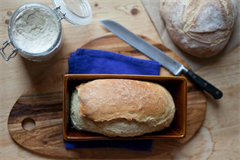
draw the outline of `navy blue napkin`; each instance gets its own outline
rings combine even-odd
[[[77,49],[77,52],[72,52],[69,61],[69,74],[124,74],[147,75],[159,75],[161,66],[158,62],[154,61],[140,59],[127,56],[107,51],[87,49]],[[123,148],[132,150],[143,151],[152,151],[152,140],[120,140],[122,141],[116,140],[108,140],[106,141],[65,141],[65,149],[86,148],[104,148],[108,147],[115,148]]]
[[[160,71],[160,65],[158,62],[154,61],[140,59],[111,52],[107,51],[98,50],[86,49],[77,49],[77,51],[71,53],[71,57],[69,59],[69,74],[125,74],[146,75],[159,75]]]

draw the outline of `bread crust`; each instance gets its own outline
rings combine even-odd
[[[169,126],[174,118],[175,110],[175,105],[169,92],[162,86],[156,83],[133,80],[121,79],[104,79],[100,80],[96,80],[77,86],[72,96],[71,105],[71,119],[76,129],[100,133],[109,136],[113,137],[117,136],[124,137],[138,136],[143,134],[161,130]]]
[[[190,54],[197,57],[204,58],[213,56],[217,54],[225,47],[229,40],[235,24],[237,20],[238,11],[237,6],[236,0],[213,0],[209,1],[205,0],[160,0],[160,13],[162,17],[165,22],[167,28],[170,35],[173,40],[181,49]]]

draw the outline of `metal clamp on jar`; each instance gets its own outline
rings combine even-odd
[[[58,51],[61,46],[63,39],[63,33],[61,20],[64,19],[70,23],[77,26],[83,26],[89,24],[92,20],[92,13],[91,8],[87,0],[52,0],[54,9],[42,4],[36,3],[32,3],[24,5],[17,9],[13,14],[9,22],[8,30],[9,40],[3,43],[0,53],[5,60],[8,61],[13,58],[18,54],[27,59],[33,61],[41,61],[46,60],[54,56]],[[7,55],[5,52],[6,47],[12,46],[12,53]]]

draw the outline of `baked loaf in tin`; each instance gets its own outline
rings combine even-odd
[[[173,120],[175,112],[175,105],[171,94],[162,86],[156,83],[142,81],[123,79],[102,79],[98,80],[94,80],[77,86],[72,94],[71,101],[71,120],[73,125],[77,130],[81,130],[99,133],[111,137],[128,137],[139,136],[144,134],[162,130],[170,125]]]

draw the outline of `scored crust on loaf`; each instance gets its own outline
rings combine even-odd
[[[160,0],[160,12],[163,19],[166,24],[169,33],[174,42],[182,49],[186,52],[193,55],[197,57],[209,57],[213,56],[217,54],[222,50],[229,40],[230,36],[232,32],[237,19],[238,10],[236,0],[210,0],[212,1],[204,0]]]
[[[71,102],[71,118],[74,128],[81,130],[100,133],[112,137],[118,136],[123,137],[131,137],[162,130],[170,125],[173,119],[175,112],[175,106],[172,98],[168,91],[165,88],[158,84],[147,82],[133,80],[113,79],[106,79],[104,80],[96,80],[82,84],[73,92]]]

